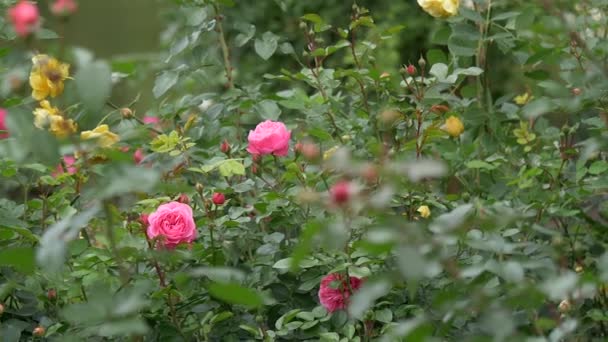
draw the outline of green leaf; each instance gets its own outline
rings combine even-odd
[[[0,265],[7,266],[11,266],[23,273],[30,274],[34,272],[35,266],[35,262],[34,251],[33,247],[9,247],[0,250]]]
[[[493,165],[484,161],[478,160],[474,160],[466,163],[467,168],[474,169],[478,169],[493,170],[497,167]]]
[[[227,303],[241,305],[251,308],[259,307],[263,305],[263,299],[258,292],[234,283],[211,283],[208,288],[210,294],[214,297]]]
[[[278,46],[279,37],[271,32],[265,32],[262,37],[255,40],[254,47],[256,52],[259,56],[265,60],[268,60],[275,52]]]
[[[153,93],[155,98],[158,98],[162,96],[177,83],[179,77],[179,73],[172,71],[165,71],[159,75],[156,79],[155,84],[153,88]]]
[[[589,167],[588,171],[590,174],[597,175],[601,174],[608,170],[608,162],[604,161],[596,161]]]
[[[281,113],[281,110],[275,101],[271,100],[263,100],[255,106],[256,110],[263,119],[276,121],[279,117]]]
[[[240,32],[235,38],[235,44],[238,48],[243,46],[252,39],[255,34],[256,30],[256,26],[249,24],[242,24],[242,23],[237,25],[237,29],[238,28]]]
[[[75,76],[75,82],[79,96],[84,105],[92,112],[98,111],[103,108],[104,104],[110,96],[112,88],[112,84],[111,69],[108,63],[104,61],[94,61],[81,66],[78,72]]]

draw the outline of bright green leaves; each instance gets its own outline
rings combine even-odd
[[[524,152],[530,152],[533,147],[529,145],[536,139],[536,134],[529,131],[528,122],[526,121],[521,121],[519,129],[513,129],[513,133],[517,139],[517,143],[524,146]]]
[[[168,134],[161,134],[156,137],[151,143],[151,149],[156,152],[161,153],[167,153],[171,156],[177,156],[185,152],[189,149],[195,145],[195,143],[189,142],[191,138],[179,135],[178,131],[173,131]]]
[[[231,177],[237,175],[245,175],[245,168],[241,160],[243,159],[227,159],[223,160],[217,160],[213,161],[208,164],[204,165],[199,168],[189,168],[190,171],[201,173],[208,173],[213,171],[218,170],[220,174],[224,177]]]
[[[33,273],[35,267],[35,263],[34,250],[29,247],[9,247],[0,250],[0,265],[5,266],[12,266],[18,271],[29,274]]]

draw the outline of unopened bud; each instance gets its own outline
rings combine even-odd
[[[418,61],[418,65],[423,69],[425,68],[426,64],[426,60],[421,56],[419,60]]]
[[[49,289],[47,293],[47,298],[52,301],[54,301],[57,297],[57,293],[55,289]]]
[[[216,192],[212,195],[212,199],[213,203],[219,206],[219,205],[223,205],[225,202],[225,195],[222,193]]]
[[[338,205],[342,205],[346,203],[350,200],[352,196],[353,190],[352,184],[348,181],[340,181],[333,185],[330,190],[330,197],[332,202]]]
[[[178,196],[177,201],[184,204],[188,204],[190,203],[190,199],[187,195],[182,193]]]
[[[575,96],[579,96],[582,92],[580,88],[572,88],[572,90],[571,90],[573,95]]]
[[[254,164],[251,166],[251,170],[253,174],[257,174],[258,172],[258,168],[256,164]]]
[[[0,316],[3,314],[5,309],[3,304],[0,303]]]
[[[305,158],[309,161],[315,161],[320,158],[320,149],[318,145],[314,143],[310,142],[305,142],[302,146],[302,153]]]
[[[149,225],[149,219],[148,221],[149,216],[148,214],[144,214],[142,213],[139,218],[139,221],[144,227],[148,227]]]
[[[124,119],[129,119],[133,118],[133,111],[131,109],[124,107],[126,108],[121,108],[120,111],[121,114]]]
[[[228,154],[230,152],[231,148],[227,140],[225,140],[221,143],[220,148],[221,152],[225,154]]]
[[[409,64],[406,69],[407,74],[411,76],[414,76],[417,72],[417,70],[414,65],[410,64]]]
[[[294,151],[296,154],[300,154],[302,153],[302,149],[303,145],[301,142],[297,142],[294,147]]]
[[[361,169],[360,173],[362,178],[369,184],[373,184],[377,182],[378,178],[378,171],[375,165],[371,164],[365,164]]]
[[[563,314],[564,314],[570,311],[572,307],[572,306],[571,302],[567,299],[564,299],[566,300],[561,301],[558,306],[558,311]]]
[[[37,337],[41,337],[44,336],[46,331],[44,327],[41,326],[37,326],[33,331],[33,335]]]
[[[450,109],[448,106],[444,105],[433,105],[430,109],[430,111],[436,114],[443,114],[449,111]]]

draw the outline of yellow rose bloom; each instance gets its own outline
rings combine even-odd
[[[429,14],[434,17],[441,18],[447,18],[458,14],[459,4],[460,6],[460,0],[418,0],[418,4],[423,10]]]
[[[35,117],[34,120],[34,124],[37,128],[41,129],[45,129],[52,122],[51,117],[56,116],[60,116],[59,110],[55,107],[52,107],[48,101],[45,100],[40,102],[40,107],[35,109],[33,113]]]
[[[441,126],[441,129],[445,131],[450,135],[453,137],[457,137],[461,135],[464,131],[464,126],[461,120],[458,118],[454,116],[450,116],[446,121],[444,125]]]
[[[533,99],[533,96],[530,96],[530,94],[526,92],[526,93],[519,95],[514,98],[515,103],[519,105],[524,105],[528,103],[529,101]]]
[[[34,110],[34,125],[40,129],[46,129],[48,126],[50,132],[59,138],[63,138],[77,131],[77,126],[72,119],[65,119],[56,107],[52,107],[49,102],[45,100],[40,102],[40,107]]]
[[[426,218],[430,217],[431,213],[430,208],[426,205],[422,205],[424,206],[420,206],[417,210],[418,213],[420,213],[421,217]]]
[[[75,122],[71,119],[66,119],[62,116],[51,116],[51,123],[49,131],[57,137],[60,138],[64,138],[76,132],[77,130],[77,126]]]
[[[48,96],[55,97],[61,94],[64,89],[64,82],[69,76],[69,65],[58,61],[57,59],[44,55],[37,55],[32,58],[33,66],[29,78],[30,85],[32,88],[32,97],[37,100],[42,100],[48,97]]]
[[[110,131],[108,125],[102,124],[93,130],[85,131],[81,132],[81,139],[85,140],[96,139],[99,146],[104,147],[109,147],[111,146],[120,140],[118,135]]]

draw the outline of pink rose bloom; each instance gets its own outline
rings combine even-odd
[[[70,155],[65,155],[67,156],[63,156],[63,163],[65,166],[69,175],[74,174],[77,172],[77,168],[73,165],[77,162],[76,161],[75,157]],[[57,167],[55,172],[51,176],[56,177],[66,172],[64,169],[62,164],[60,163]]]
[[[321,280],[319,292],[318,294],[321,305],[330,313],[339,310],[345,309],[348,304],[349,297],[351,296],[350,289],[354,290],[355,291],[360,288],[363,282],[361,278],[350,276],[350,288],[346,282],[346,276],[338,273],[334,273],[326,276]]]
[[[9,8],[8,13],[9,19],[13,25],[13,27],[18,36],[25,37],[37,29],[39,22],[39,12],[37,7],[34,2],[22,0],[18,2],[15,6]]]
[[[0,108],[0,131],[7,131],[8,129],[6,123],[7,110]],[[7,133],[0,133],[0,139],[6,138],[10,135]]]
[[[255,155],[263,155],[272,154],[276,156],[285,156],[288,154],[289,144],[291,133],[282,122],[276,122],[268,120],[258,124],[254,130],[249,132],[248,139],[249,143],[247,151]]]
[[[158,117],[150,116],[144,116],[142,120],[145,124],[156,124],[160,123],[160,119]]]
[[[159,239],[162,245],[166,248],[171,249],[175,248],[178,244],[191,242],[196,238],[197,234],[196,226],[193,217],[192,209],[189,205],[177,202],[171,202],[159,206],[155,212],[150,214],[148,218],[149,224],[147,230],[147,234],[150,239]]]
[[[75,13],[78,8],[78,5],[75,0],[56,0],[51,6],[51,12],[56,15],[59,16],[66,16]]]

